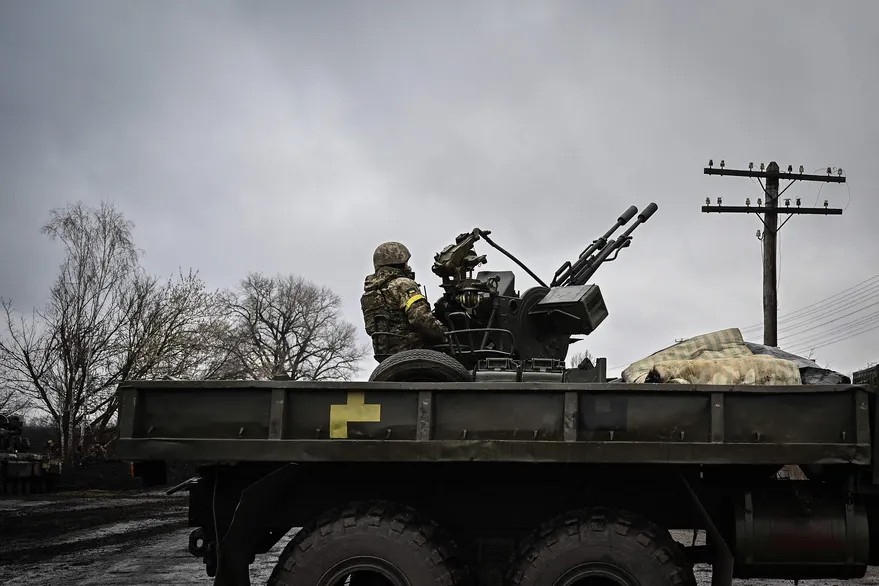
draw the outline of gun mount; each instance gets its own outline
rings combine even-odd
[[[556,271],[549,286],[516,257],[495,243],[489,236],[491,232],[477,228],[458,236],[454,242],[435,255],[432,271],[442,279],[443,297],[436,303],[435,314],[449,327],[448,348],[442,348],[469,368],[485,358],[505,358],[517,360],[544,359],[564,361],[570,343],[577,340],[571,336],[590,334],[609,315],[600,288],[589,281],[601,265],[616,259],[621,250],[631,245],[633,231],[648,220],[659,207],[651,202],[640,215],[636,206],[630,206],[609,230],[583,250],[575,261],[567,261]],[[537,285],[520,293],[516,290],[514,273],[506,271],[474,271],[486,261],[486,256],[477,254],[473,247],[481,238],[522,268],[536,281]],[[637,215],[637,220],[617,238],[612,238],[613,234]]]

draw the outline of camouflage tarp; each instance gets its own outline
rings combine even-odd
[[[798,367],[800,371],[801,381],[803,385],[816,385],[849,384],[852,382],[849,377],[838,372],[823,368],[812,360],[792,354],[778,348],[749,342],[745,342],[746,346],[756,355],[768,355],[778,358],[794,362]]]
[[[789,361],[760,356],[758,363],[753,361],[756,357],[746,345],[739,330],[735,327],[690,338],[629,365],[622,373],[623,381],[633,383],[647,382],[648,376],[654,371],[649,382],[698,382],[706,384],[801,384],[800,374],[796,364]],[[737,362],[733,360],[738,358],[749,359]]]
[[[691,384],[741,385],[801,385],[800,371],[796,364],[790,361],[774,358],[770,356],[761,355],[705,360],[672,360],[656,364],[646,378],[646,382],[661,382]]]

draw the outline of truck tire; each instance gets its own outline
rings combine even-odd
[[[269,586],[419,586],[423,585],[456,586],[463,583],[464,575],[458,564],[457,550],[453,543],[440,533],[436,525],[419,517],[409,508],[382,502],[363,502],[329,511],[297,533],[283,551],[268,581]]]
[[[433,382],[466,382],[472,380],[471,373],[456,359],[437,351],[425,349],[414,349],[400,352],[389,357],[380,363],[371,374],[369,381]]]
[[[593,508],[563,514],[544,524],[523,546],[508,575],[508,584],[516,586],[584,586],[598,582],[623,586],[696,586],[692,565],[687,559],[682,547],[674,541],[668,532],[645,518],[623,512],[600,508]]]

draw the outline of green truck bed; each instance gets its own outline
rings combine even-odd
[[[871,464],[870,391],[858,385],[770,387],[744,387],[603,383],[491,382],[454,383],[221,381],[132,381],[120,385],[121,406],[119,451],[122,457],[135,460],[307,462],[494,461],[529,462],[728,464]]]

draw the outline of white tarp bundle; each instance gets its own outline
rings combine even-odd
[[[755,355],[744,342],[740,331],[735,327],[690,338],[634,363],[622,372],[622,380],[629,383],[660,382],[691,384],[751,385],[801,385],[799,366],[794,362],[766,355]]]

